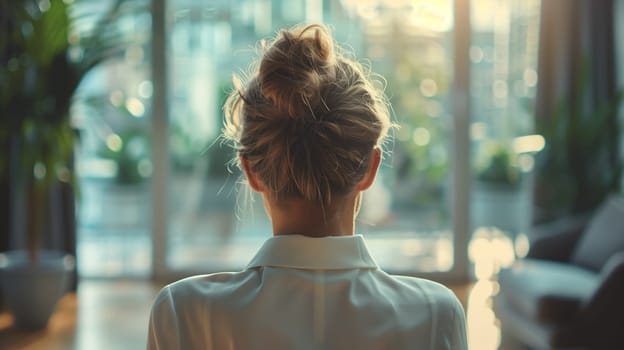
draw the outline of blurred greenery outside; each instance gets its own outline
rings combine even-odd
[[[107,160],[114,166],[101,176],[107,177],[119,184],[126,185],[141,184],[151,176],[151,160],[150,115],[152,87],[151,82],[145,78],[149,73],[149,65],[145,65],[146,57],[150,51],[150,30],[151,19],[149,1],[143,0],[113,0],[94,3],[79,0],[72,3],[72,11],[79,13],[88,13],[92,16],[91,20],[76,23],[75,35],[80,37],[89,32],[107,10],[116,7],[120,8],[113,19],[119,40],[127,44],[121,52],[103,62],[90,72],[81,83],[76,94],[75,102],[72,107],[72,123],[82,133],[79,151],[79,159],[87,153],[91,159],[93,155],[100,159]],[[80,170],[88,176],[97,175],[98,170],[88,165]]]
[[[388,156],[383,169],[383,180],[393,196],[393,208],[404,210],[437,208],[442,221],[448,220],[447,206],[452,118],[450,107],[450,85],[452,81],[452,30],[433,31],[426,29],[409,35],[395,28],[403,9],[385,9],[384,20],[395,21],[391,24],[396,42],[372,42],[366,36],[366,20],[357,18],[354,22],[349,10],[330,0],[331,6],[323,7],[325,21],[333,28],[340,43],[354,51],[356,56],[386,80],[386,91],[395,119],[401,126],[388,145]],[[197,86],[180,86],[172,80],[169,126],[170,160],[175,173],[192,173],[201,167],[207,178],[217,180],[238,175],[235,168],[225,166],[234,154],[217,140],[222,123],[222,102],[231,89],[231,74],[244,70],[254,57],[257,40],[271,35],[274,29],[258,31],[254,23],[246,23],[244,17],[250,2],[238,1],[231,4],[225,2],[216,4],[214,8],[206,8],[192,2],[174,11],[170,48],[172,71],[176,71],[176,56],[182,57],[191,66],[196,62],[213,66],[212,75],[198,80],[213,86],[202,93],[210,94],[203,103],[213,102],[201,116],[193,105]],[[150,176],[149,128],[150,98],[137,96],[138,86],[126,83],[125,87],[103,92],[94,98],[109,105],[105,118],[111,133],[100,135],[96,153],[99,157],[113,161],[117,168],[115,180],[121,183],[139,183]],[[532,132],[531,114],[532,92],[513,97],[510,90],[508,104],[516,107],[487,107],[495,102],[486,100],[473,104],[474,120],[488,126],[484,139],[475,141],[476,159],[475,175],[481,179],[491,179],[492,172],[512,159],[497,158],[488,174],[479,174],[483,158],[489,156],[489,148],[479,144],[492,139],[503,141]],[[144,70],[149,63],[149,22],[138,26],[127,25],[136,41],[119,60],[127,69]],[[495,29],[488,28],[475,34],[476,41],[473,45],[487,49],[495,39]],[[527,68],[516,62],[512,71],[504,79],[508,87],[522,80]],[[297,12],[304,17],[273,18],[272,29],[292,25],[305,19],[305,9]],[[202,131],[193,124],[207,118],[213,125],[210,132]],[[143,105],[141,116],[128,110],[130,99]],[[537,17],[536,11],[525,14],[516,9],[517,22],[527,21],[522,16],[527,15],[529,19]],[[293,9],[293,4],[275,1],[272,10],[279,7]],[[514,178],[517,166],[511,164],[503,172]],[[206,35],[216,36],[224,32],[230,37],[206,39]],[[232,42],[219,50],[219,42],[230,38]],[[209,45],[215,53],[205,52],[207,39],[213,42]],[[491,77],[484,75],[485,84],[492,84]],[[135,51],[141,52],[139,60],[132,58]],[[479,69],[475,69],[475,79],[481,79]],[[526,23],[519,23],[517,31],[522,31]],[[118,77],[124,75],[123,71],[114,73]],[[142,79],[150,81],[145,71]],[[144,146],[129,147],[140,143]],[[138,84],[145,83],[135,79]]]

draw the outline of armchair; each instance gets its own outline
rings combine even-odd
[[[607,349],[624,348],[624,197],[612,194],[595,212],[565,219],[532,229],[529,238],[531,245],[527,257],[516,261],[510,268],[501,270],[499,276],[500,291],[494,300],[494,310],[500,321],[504,344],[511,340],[534,349]]]

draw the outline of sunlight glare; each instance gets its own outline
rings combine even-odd
[[[512,146],[515,152],[518,153],[539,152],[544,148],[545,144],[545,140],[543,136],[536,134],[528,135],[515,138],[512,142]]]

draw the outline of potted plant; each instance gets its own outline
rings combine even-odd
[[[49,240],[48,231],[52,212],[59,211],[58,193],[66,192],[73,193],[76,181],[73,166],[74,143],[77,137],[71,126],[69,115],[74,93],[85,74],[105,58],[118,53],[123,44],[113,30],[108,30],[120,13],[121,1],[117,1],[96,23],[96,28],[81,38],[75,31],[74,18],[69,15],[72,7],[62,0],[43,1],[7,1],[0,4],[0,22],[3,28],[0,34],[0,84],[4,87],[0,94],[1,125],[0,142],[10,147],[0,159],[0,173],[10,183],[11,234],[12,250],[0,253],[0,285],[8,308],[13,314],[16,324],[24,328],[39,328],[45,326],[59,298],[64,294],[73,268],[73,258],[61,252],[44,250],[45,241]],[[73,204],[68,215],[74,221]]]
[[[589,212],[599,206],[609,194],[621,191],[620,182],[622,178],[623,163],[620,148],[621,138],[618,132],[618,111],[624,98],[624,89],[618,90],[601,100],[596,100],[595,94],[592,90],[591,61],[588,57],[583,57],[572,90],[572,97],[563,97],[557,101],[552,115],[536,118],[536,130],[546,140],[544,150],[537,155],[535,165],[535,194],[534,223],[545,223],[565,216]]]
[[[473,228],[484,227],[495,227],[513,235],[526,230],[529,222],[530,203],[528,193],[525,186],[528,178],[519,165],[519,159],[520,155],[515,152],[510,142],[498,141],[485,141],[482,158],[477,167],[475,180],[472,193],[472,224]]]

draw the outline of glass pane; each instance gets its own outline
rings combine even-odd
[[[447,271],[453,266],[453,236],[450,229],[449,200],[449,146],[451,134],[450,91],[452,80],[452,1],[397,1],[247,0],[213,2],[170,0],[169,15],[172,21],[168,43],[170,71],[170,210],[167,257],[168,269],[198,271],[242,268],[272,231],[259,199],[252,202],[246,201],[247,191],[236,186],[240,176],[235,168],[227,169],[225,164],[234,154],[215,141],[222,125],[222,103],[231,86],[231,74],[240,72],[252,62],[258,40],[272,36],[277,29],[308,21],[322,21],[330,25],[339,43],[353,50],[358,58],[387,80],[386,90],[394,111],[394,118],[402,125],[387,148],[387,154],[375,184],[364,196],[363,207],[358,221],[357,233],[364,234],[377,260],[384,268],[395,271]]]
[[[150,139],[150,108],[151,88],[149,54],[151,23],[148,1],[126,1],[119,10],[112,7],[113,1],[76,1],[74,12],[79,20],[74,35],[77,55],[81,55],[80,47],[89,47],[94,44],[93,33],[102,33],[99,40],[120,50],[100,50],[94,54],[107,59],[90,71],[79,87],[72,110],[72,121],[81,134],[76,159],[79,178],[78,235],[77,259],[79,271],[82,276],[148,276],[151,272],[150,196],[149,183],[151,172]],[[105,24],[104,18],[111,10],[119,14]]]
[[[472,252],[474,260],[478,256],[496,258],[496,263],[488,266],[488,271],[479,271],[477,266],[477,273],[489,274],[501,264],[506,265],[514,259],[516,238],[521,244],[530,222],[531,206],[533,158],[544,146],[544,139],[539,135],[534,135],[534,102],[538,78],[537,71],[540,0],[519,1],[472,1],[473,38],[470,53],[472,72],[471,100],[472,104],[472,124],[470,130],[473,154],[472,220],[475,242],[487,242],[488,252]],[[517,248],[521,254],[524,247],[520,244]]]

